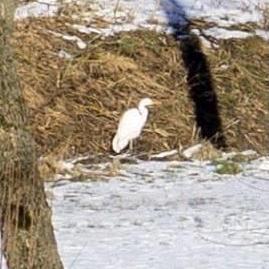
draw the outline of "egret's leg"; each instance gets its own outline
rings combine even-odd
[[[129,147],[130,152],[132,153],[133,151],[133,140],[130,140]]]

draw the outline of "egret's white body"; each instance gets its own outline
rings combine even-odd
[[[149,111],[148,110],[147,106],[153,105],[155,103],[149,98],[143,98],[139,103],[138,107],[136,108],[132,108],[126,111],[122,116],[120,120],[116,134],[113,139],[112,143],[112,147],[115,152],[118,153],[122,150],[130,143],[136,138],[139,137],[145,124],[147,120]]]

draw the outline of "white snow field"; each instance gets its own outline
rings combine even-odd
[[[173,32],[171,25],[184,23],[185,19],[191,20],[194,19],[202,19],[217,24],[208,30],[207,34],[221,38],[220,33],[223,32],[224,36],[242,38],[249,35],[244,31],[231,31],[229,34],[225,28],[236,24],[252,22],[258,22],[261,28],[266,21],[268,24],[268,16],[269,0],[203,0],[113,0],[63,0],[63,3],[78,3],[85,6],[85,12],[81,11],[80,17],[85,19],[85,22],[91,23],[95,17],[100,17],[106,22],[107,26],[103,28],[85,27],[86,25],[74,26],[84,32],[97,32],[106,35],[110,35],[120,31],[128,31],[143,28],[159,31]],[[31,16],[51,16],[56,15],[59,8],[57,0],[41,0],[36,2],[27,4],[17,9],[16,15],[16,19],[21,19]],[[260,28],[254,34],[262,37],[268,39],[268,29],[264,32],[260,32]],[[267,9],[267,16],[264,11]]]
[[[219,175],[214,172],[214,166],[204,162],[195,161],[191,162],[161,162],[151,161],[130,165],[123,166],[122,175],[103,181],[72,182],[62,181],[48,185],[48,191],[52,192],[53,218],[59,249],[66,269],[86,269],[91,268],[114,269],[151,269],[177,269],[186,268],[209,269],[247,268],[256,269],[269,268],[268,246],[269,238],[269,159],[262,158],[245,165],[241,174],[235,175]]]

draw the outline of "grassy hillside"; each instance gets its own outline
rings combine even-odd
[[[136,144],[136,151],[154,152],[193,144],[198,138],[199,131],[196,126],[193,105],[189,95],[186,75],[179,43],[170,36],[148,31],[129,32],[106,38],[96,35],[81,34],[68,26],[68,19],[60,18],[56,19],[37,19],[33,21],[25,21],[18,23],[14,39],[18,61],[18,70],[25,99],[29,108],[31,127],[41,155],[51,154],[65,157],[80,153],[105,153],[110,151],[111,143],[121,113],[128,107],[135,106],[142,97],[148,96],[163,101],[161,106],[151,110],[150,117],[142,136]],[[264,153],[268,148],[268,98],[269,80],[268,76],[269,64],[269,44],[256,36],[242,40],[238,39],[219,41],[217,49],[203,48],[209,64],[218,101],[219,110],[228,147],[240,150],[251,148]],[[64,40],[51,34],[50,30],[80,36],[89,46],[84,50],[79,49],[74,42]],[[58,54],[61,49],[73,55],[72,59],[60,58]]]

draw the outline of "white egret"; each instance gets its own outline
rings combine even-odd
[[[132,147],[132,142],[134,139],[139,137],[146,122],[149,112],[147,107],[159,103],[159,102],[151,100],[150,98],[143,98],[139,103],[137,108],[132,108],[126,111],[122,116],[120,120],[116,134],[113,139],[112,143],[112,147],[115,153],[120,153],[130,142],[130,147]]]

